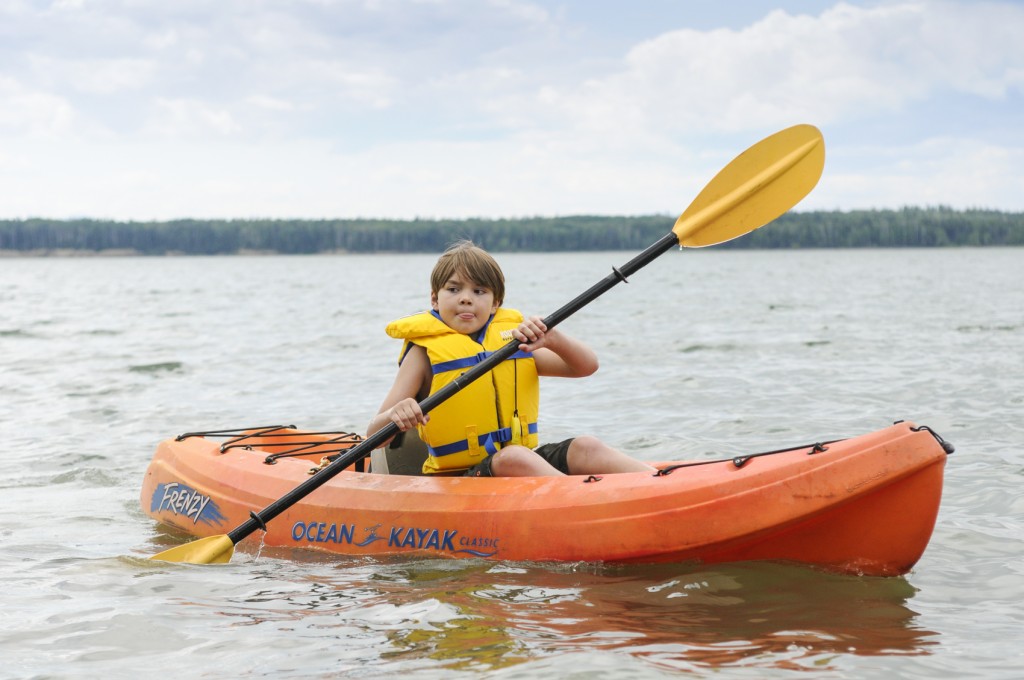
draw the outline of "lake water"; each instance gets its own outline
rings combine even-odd
[[[228,566],[176,565],[146,561],[170,540],[138,507],[141,479],[158,440],[186,431],[278,423],[362,431],[391,383],[399,345],[382,334],[387,320],[426,307],[431,256],[366,256],[26,259],[0,259],[0,439],[6,471],[0,484],[0,569],[4,582],[0,628],[0,678],[134,678],[153,673],[177,677],[474,677],[985,678],[1024,678],[1024,328],[1024,249],[987,249],[746,252],[711,250],[668,253],[566,321],[562,329],[588,340],[601,356],[602,370],[584,381],[546,381],[542,425],[548,439],[591,432],[643,459],[708,458],[856,435],[904,418],[929,425],[958,447],[949,460],[942,508],[931,544],[913,572],[899,579],[840,576],[797,566],[750,563],[709,567],[690,564],[649,567],[399,559],[384,561],[240,549]],[[529,313],[548,314],[628,260],[634,252],[499,256],[509,282],[508,303]]]

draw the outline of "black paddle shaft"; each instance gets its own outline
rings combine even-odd
[[[386,426],[342,454],[330,464],[258,513],[253,512],[248,520],[229,533],[228,537],[236,544],[260,528],[265,529],[266,524],[346,468],[364,458],[401,431],[394,422],[389,422]],[[676,233],[670,232],[621,267],[613,268],[613,272],[576,298],[543,320],[546,327],[551,329],[619,283],[626,282],[628,277],[680,243]],[[521,341],[512,340],[471,369],[462,374],[443,388],[425,398],[419,405],[423,413],[427,413],[490,371],[517,351]]]

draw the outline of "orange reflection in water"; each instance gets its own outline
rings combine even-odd
[[[870,578],[826,573],[799,566],[764,563],[745,563],[707,567],[680,565],[613,567],[597,565],[531,565],[434,560],[426,561],[396,560],[361,566],[375,592],[374,601],[395,609],[434,607],[434,621],[411,623],[396,615],[386,629],[391,648],[382,652],[386,658],[431,659],[443,668],[492,669],[574,652],[613,651],[665,668],[693,670],[744,666],[827,671],[840,656],[927,655],[936,634],[919,626],[908,604],[916,591],[905,578]]]

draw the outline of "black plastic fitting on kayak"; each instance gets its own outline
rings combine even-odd
[[[924,431],[928,432],[933,436],[943,449],[947,455],[953,454],[955,452],[955,448],[953,444],[945,440],[936,432],[928,426],[911,427],[910,429],[915,432]]]

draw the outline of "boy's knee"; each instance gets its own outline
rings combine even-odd
[[[605,447],[605,445],[596,437],[589,435],[582,435],[574,438],[570,446],[570,451],[574,449],[582,453],[592,452]]]
[[[582,435],[573,439],[568,451],[568,462],[571,469],[584,465],[593,459],[599,457],[607,451],[608,447],[600,440],[596,437],[588,435]]]
[[[502,468],[507,472],[509,468],[516,469],[528,462],[527,457],[534,453],[527,448],[517,445],[511,445],[503,448],[495,454],[492,463],[492,470],[496,476],[503,476]]]
[[[555,471],[542,458],[529,448],[518,445],[503,447],[495,456],[492,462],[492,471],[495,476],[523,476],[548,474]]]

